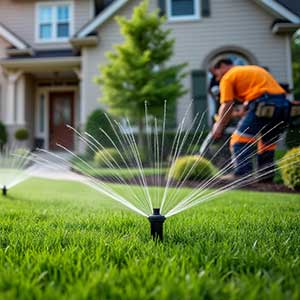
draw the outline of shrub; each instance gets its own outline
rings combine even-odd
[[[299,147],[300,145],[300,127],[290,127],[288,131],[286,137],[286,141],[285,141],[288,148],[291,149],[295,147]]]
[[[198,155],[192,156],[186,156],[180,157],[175,161],[170,170],[172,179],[181,180],[187,176],[187,179],[193,180],[198,179],[196,180],[206,179],[211,177],[215,174],[217,170],[210,161]]]
[[[300,186],[300,147],[296,147],[287,152],[284,156],[282,160],[278,163],[283,181],[286,186],[292,189],[299,188]]]
[[[8,137],[5,125],[1,122],[0,123],[0,148],[1,148],[7,143]]]
[[[112,148],[107,148],[105,149],[97,151],[94,156],[94,161],[97,167],[108,167],[111,165],[108,163],[112,163],[115,167],[117,162],[119,164],[123,163],[122,162],[122,159],[120,155],[117,150],[118,149]]]
[[[24,148],[17,148],[14,152],[15,155],[24,157],[28,157],[30,155],[30,151],[28,149]]]
[[[102,144],[103,147],[112,147],[112,144],[107,137],[102,131],[103,129],[107,134],[108,136],[112,138],[115,143],[117,139],[116,139],[114,131],[109,122],[106,116],[104,111],[100,109],[98,109],[93,112],[92,112],[88,118],[86,126],[86,132],[93,136],[98,142]],[[120,134],[118,130],[115,125],[115,128],[118,134]]]
[[[197,133],[191,132],[187,135],[183,146],[181,149],[180,155],[190,155],[198,151],[199,151],[201,145],[206,136],[206,132],[202,135],[200,131]],[[167,130],[164,135],[163,158],[164,161],[167,161],[171,154],[171,150],[173,149],[173,154],[176,147],[173,147],[173,144],[176,136],[176,132]],[[145,160],[152,161],[154,155],[153,150],[153,134],[150,136],[144,133],[144,139],[147,145],[148,138],[152,141],[152,149],[150,149],[151,153],[147,153],[148,149],[149,148],[145,147]],[[161,146],[162,137],[162,133],[160,131],[158,134],[158,140]],[[181,138],[179,138],[179,143],[180,145],[186,132],[181,133]],[[135,133],[134,137],[137,142],[137,136]],[[195,144],[199,138],[198,145]],[[176,143],[178,141],[176,138]]]
[[[15,138],[20,141],[24,141],[28,139],[29,137],[29,133],[27,129],[25,128],[21,128],[17,130],[16,130],[15,134]]]

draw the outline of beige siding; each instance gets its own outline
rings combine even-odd
[[[274,18],[251,0],[211,0],[211,17],[197,21],[183,22],[168,22],[166,26],[174,31],[172,35],[176,38],[175,53],[171,63],[177,63],[188,62],[188,71],[203,68],[203,65],[210,53],[216,49],[228,46],[233,46],[245,49],[252,54],[260,65],[267,66],[279,81],[287,81],[291,78],[288,72],[287,57],[288,53],[287,40],[285,36],[277,36],[272,34],[270,28]],[[110,18],[99,30],[100,43],[98,48],[86,48],[83,52],[83,85],[82,95],[85,106],[85,114],[87,115],[99,105],[95,100],[101,96],[99,87],[93,83],[93,78],[98,72],[97,65],[105,63],[105,52],[111,49],[112,45],[118,43],[122,40],[120,36],[118,27],[114,20]],[[178,111],[178,118],[180,119],[192,97],[190,93],[179,100]],[[130,16],[132,12],[133,7],[141,1],[133,0],[119,11],[119,14]],[[184,81],[185,86],[190,89],[191,81],[189,75]],[[151,5],[155,5],[156,1],[151,1]]]
[[[16,0],[0,0],[0,22],[10,29],[20,37],[26,42],[35,48],[57,48],[70,47],[70,45],[66,43],[36,43],[35,38],[36,26],[35,22],[36,18],[35,13],[35,9],[36,3],[48,1],[49,0],[28,0],[24,1]],[[74,32],[78,31],[79,29],[91,19],[92,15],[92,6],[93,0],[70,0],[73,2],[74,10]],[[58,2],[60,0],[55,0]]]

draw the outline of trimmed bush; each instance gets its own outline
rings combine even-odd
[[[284,156],[282,160],[283,161],[279,161],[279,166],[281,174],[281,176],[285,185],[291,189],[300,188],[300,147],[296,147],[287,152]]]
[[[196,155],[191,156],[186,156],[180,157],[175,161],[170,170],[172,179],[181,180],[187,176],[187,179],[192,180],[199,180],[206,179],[211,177],[215,174],[217,170],[210,161],[203,157]]]
[[[29,133],[27,129],[25,128],[21,128],[17,130],[16,130],[15,134],[15,138],[19,141],[24,141],[28,139],[29,137]]]
[[[0,149],[7,143],[8,137],[5,125],[0,121]]]
[[[94,163],[95,163],[97,167],[110,167],[109,163],[112,163],[115,167],[116,165],[115,161],[116,162],[119,164],[121,164],[123,162],[121,157],[117,150],[114,148],[106,148],[95,153],[94,158]]]

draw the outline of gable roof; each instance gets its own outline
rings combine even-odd
[[[300,17],[300,1],[294,0],[276,0],[277,2],[292,12],[296,14]]]
[[[277,16],[295,24],[300,24],[300,0],[253,0]],[[92,20],[84,26],[76,33],[74,37],[83,38],[87,36],[93,32],[114,14],[123,6],[131,0],[115,0],[107,7],[102,11]]]
[[[95,17],[94,19],[89,22],[75,34],[75,37],[81,38],[85,37],[91,33],[100,26],[116,12],[128,2],[130,1],[128,0],[115,0]]]
[[[279,18],[284,19],[294,24],[300,24],[300,15],[298,15],[298,12],[299,4],[293,2],[297,2],[294,0],[254,0],[254,1]]]
[[[0,22],[0,36],[1,36],[16,48],[22,50],[29,48],[29,45],[28,45],[15,34],[2,24]]]

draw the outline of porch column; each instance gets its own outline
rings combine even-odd
[[[83,128],[84,120],[85,108],[83,98],[82,79],[82,69],[78,68],[73,69],[73,70],[77,77],[79,81],[79,106],[78,121],[80,129],[81,130],[85,128]],[[80,153],[84,153],[86,147],[82,141],[79,140],[81,139],[75,138],[75,149]]]
[[[80,105],[79,110],[80,108],[79,117],[79,122],[81,127],[84,123],[85,117],[85,107],[83,101],[82,77],[82,70],[78,68],[75,69],[73,69],[74,73],[76,74],[78,79],[79,79],[79,89]]]
[[[23,125],[23,127],[26,123],[25,118],[25,106],[26,88],[25,90],[26,84],[25,79],[25,75],[22,75],[19,80],[17,86],[18,87],[17,92],[17,102],[16,100],[17,105],[16,110],[17,108],[17,120],[16,120],[18,125]]]
[[[7,97],[7,107],[6,118],[6,122],[8,125],[12,125],[15,124],[15,110],[16,90],[16,83],[18,79],[22,74],[21,70],[16,72],[12,72],[8,73],[8,78]]]

